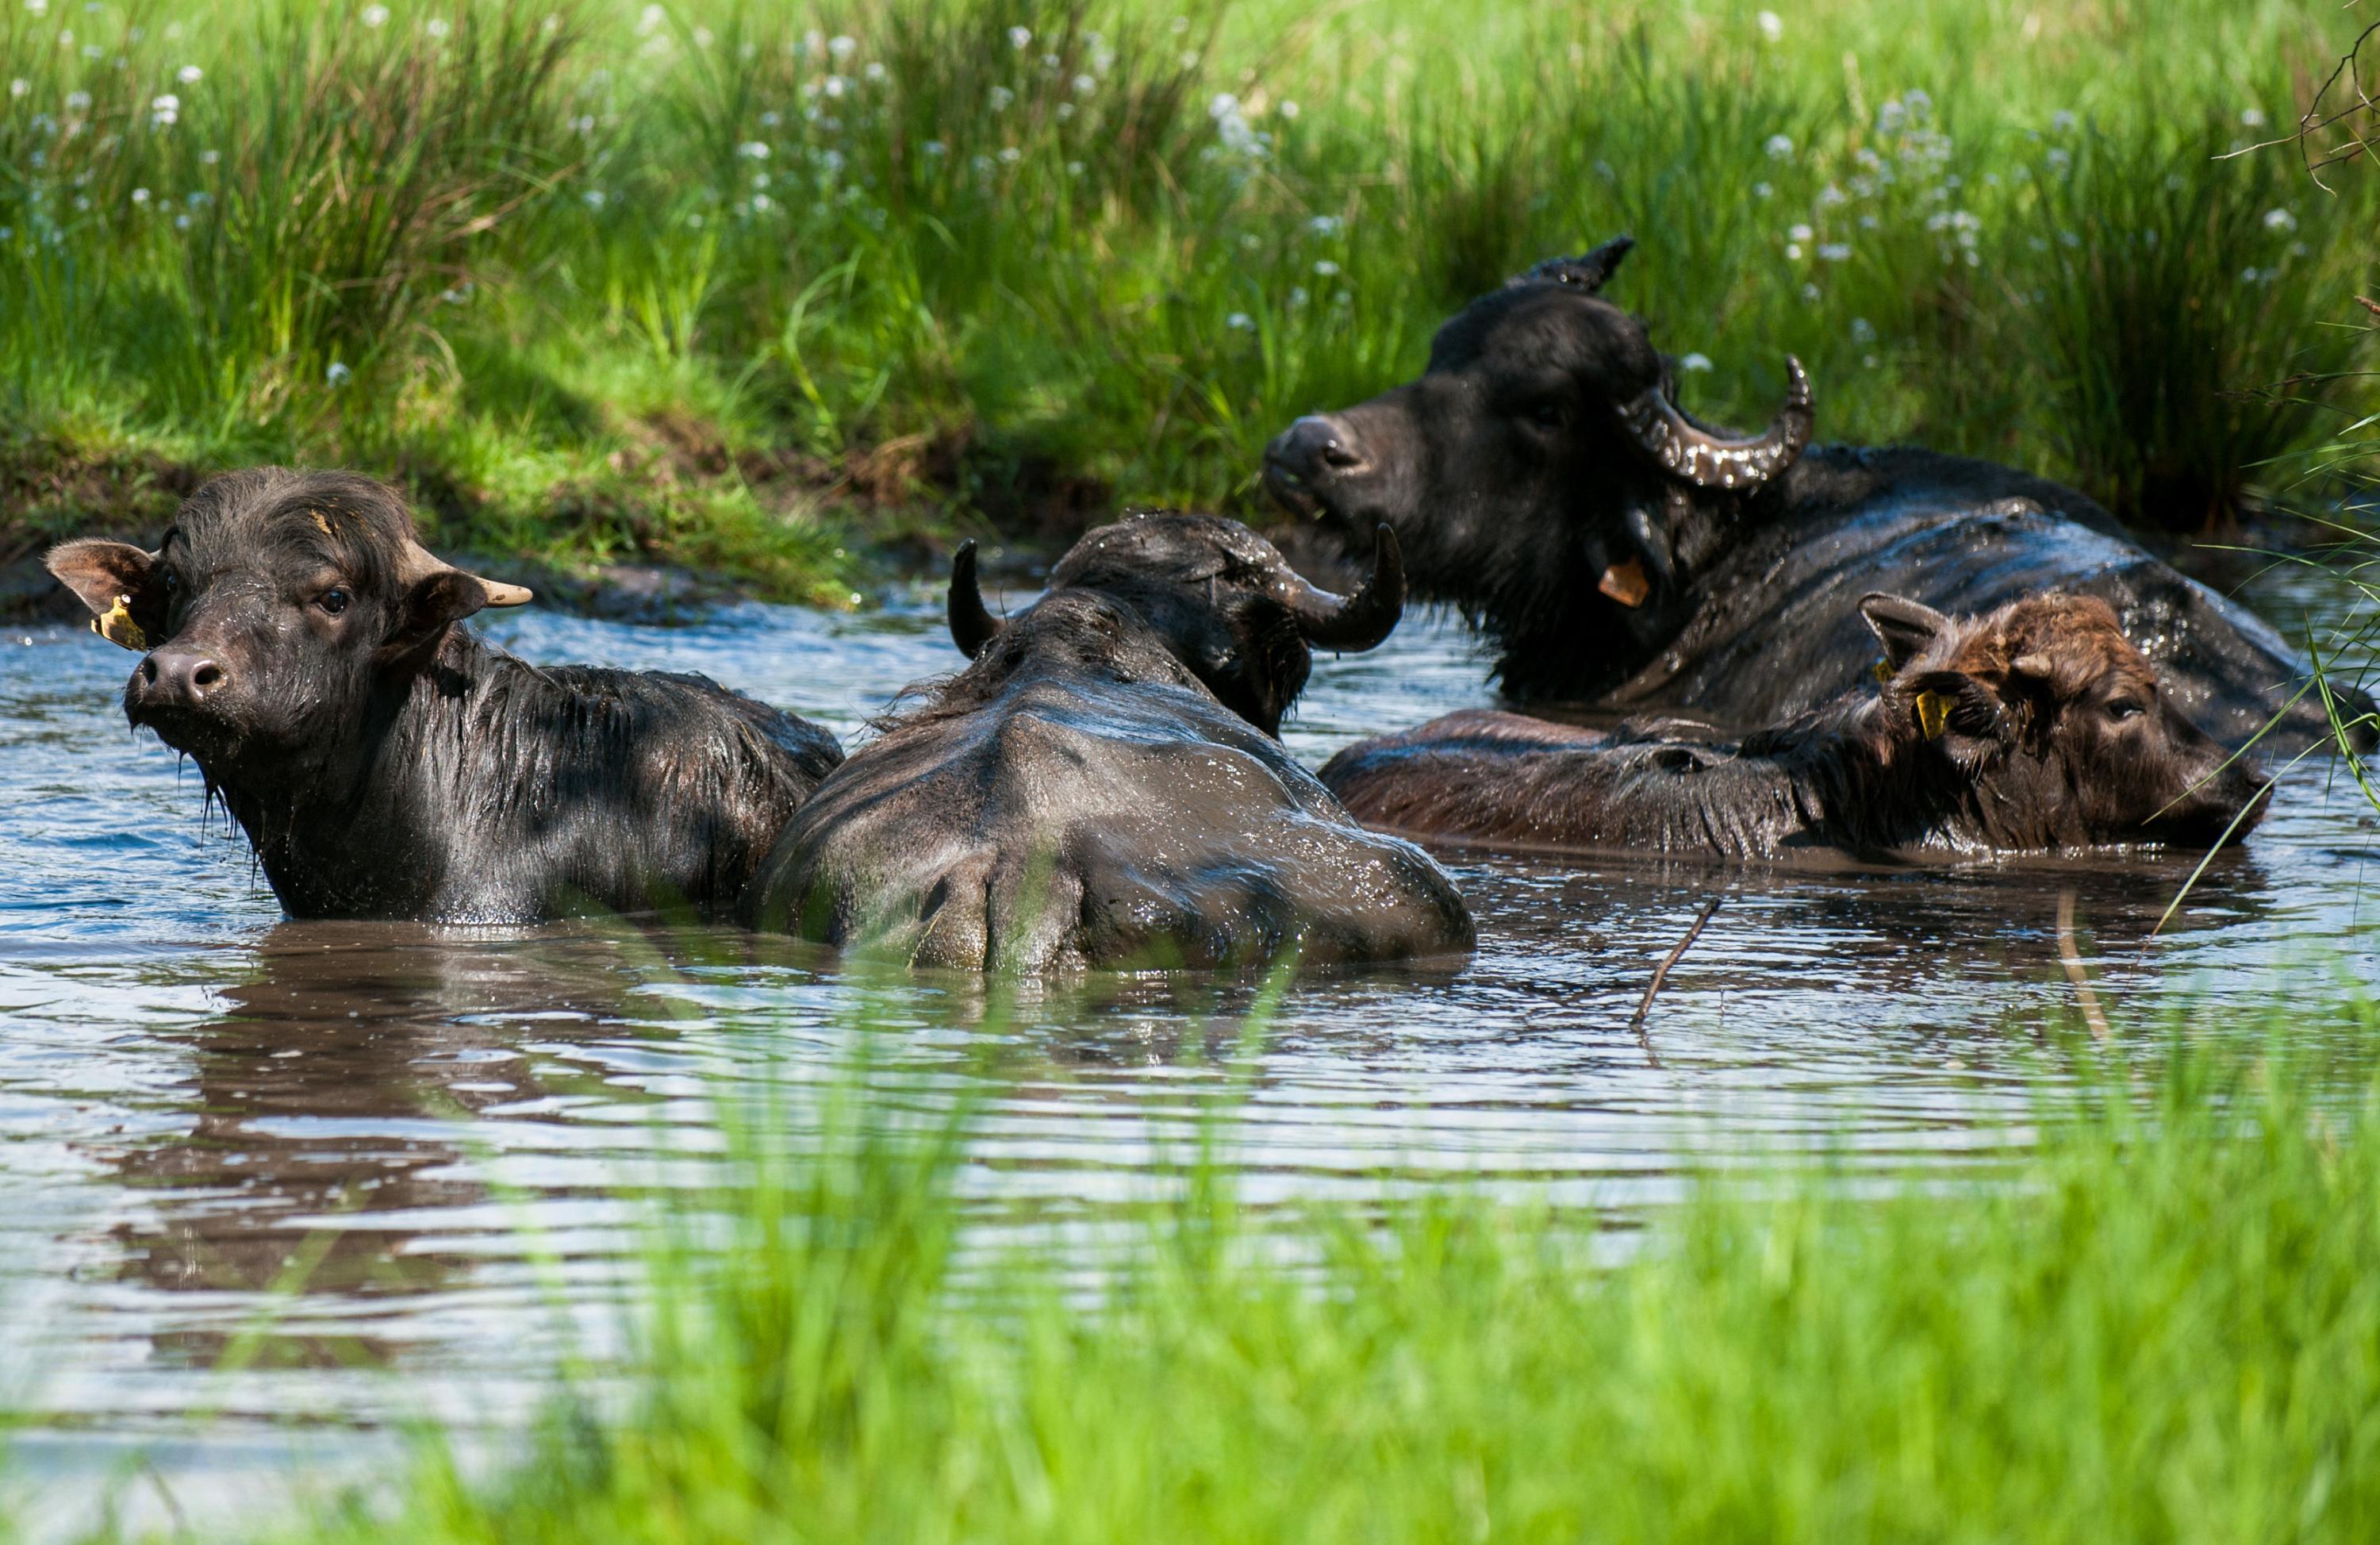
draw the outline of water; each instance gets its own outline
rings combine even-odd
[[[639,1210],[618,1187],[681,1176],[718,1142],[711,1095],[826,1067],[860,1016],[892,1059],[971,1078],[986,1038],[999,1040],[998,1098],[970,1186],[1063,1219],[1142,1183],[1234,1041],[1254,982],[1113,980],[1030,991],[1002,1021],[972,981],[853,982],[814,951],[722,930],[670,937],[625,926],[471,931],[283,922],[237,833],[201,830],[199,780],[152,740],[130,740],[115,703],[131,658],[74,629],[10,633],[0,656],[0,1403],[37,1414],[11,1450],[60,1519],[137,1474],[141,1506],[202,1518],[284,1490],[308,1466],[347,1476],[385,1448],[385,1422],[427,1415],[500,1423],[534,1401],[564,1340],[601,1346]],[[2008,1141],[1984,1116],[2024,1110],[2026,1073],[2064,1055],[2039,1028],[2081,1024],[2057,945],[2058,896],[2072,890],[2100,992],[2119,1006],[2179,990],[2253,1010],[2331,970],[2380,980],[2380,830],[2352,785],[2313,767],[2292,774],[2249,848],[2218,858],[2161,938],[2148,937],[2191,866],[2143,857],[1869,873],[1449,855],[1479,921],[1479,953],[1463,969],[1314,978],[1291,989],[1259,1059],[1242,1148],[1253,1199],[1368,1191],[1379,1171],[1544,1186],[1566,1200],[1627,1212],[1675,1194],[1685,1163],[1757,1145],[1836,1143],[1898,1173]],[[530,612],[490,629],[529,658],[697,670],[829,723],[849,744],[901,685],[958,663],[923,589],[905,605],[861,618],[747,606],[695,627],[661,631]],[[1374,655],[1322,662],[1286,741],[1311,766],[1354,737],[1483,700],[1484,659],[1450,621],[1415,617]],[[1726,901],[1657,1001],[1641,1037],[1627,1027],[1654,966],[1718,893]],[[2277,619],[2341,605],[2323,590],[2264,593]]]

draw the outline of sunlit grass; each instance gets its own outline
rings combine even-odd
[[[34,434],[144,447],[199,468],[264,458],[353,462],[410,481],[453,542],[750,567],[783,593],[840,594],[851,566],[832,555],[872,510],[1067,522],[1123,499],[1253,508],[1256,451],[1291,416],[1366,395],[1413,372],[1447,310],[1533,258],[1631,230],[1642,246],[1613,288],[1682,358],[1691,406],[1748,422],[1767,417],[1790,349],[1813,365],[1824,434],[1925,440],[2067,475],[2147,524],[2195,530],[2263,491],[2323,497],[2357,457],[2308,486],[2301,451],[2374,406],[2354,329],[2380,189],[2350,176],[2319,192],[2285,152],[2215,159],[2291,121],[2302,79],[2346,42],[2336,9],[2311,0],[2041,8],[1987,0],[1923,9],[1847,0],[1776,18],[1755,7],[1312,7],[1258,0],[1222,9],[1074,0],[854,0],[802,12],[728,4],[150,5],[92,11],[60,1],[0,7],[0,407]]]
[[[975,1115],[900,1087],[831,1087],[822,1110],[759,1098],[732,1111],[728,1182],[654,1225],[626,1393],[591,1383],[556,1409],[527,1462],[466,1473],[445,1440],[430,1439],[415,1473],[315,1536],[357,1540],[1637,1539],[2362,1539],[2380,1524],[2380,1090],[2362,1052],[2380,1026],[2368,998],[2312,979],[2285,1040],[2206,1025],[2123,1043],[2074,1081],[2045,1077],[2033,1131],[2006,1130],[2002,1160],[1860,1179],[1824,1158],[1741,1154],[1637,1234],[1512,1198],[1451,1191],[1258,1211],[1234,1197],[1228,1103],[1161,1199],[1114,1211],[1095,1233],[979,1235],[990,1213],[960,1198]],[[2097,1054],[2053,1043],[2043,1067]]]

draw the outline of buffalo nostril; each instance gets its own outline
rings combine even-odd
[[[155,659],[152,656],[144,658],[140,668],[143,685],[153,687],[158,681],[159,673]]]
[[[1324,464],[1335,469],[1356,466],[1361,459],[1335,437],[1318,446],[1318,454]]]
[[[212,688],[222,682],[224,673],[216,663],[208,660],[199,662],[192,669],[190,679],[193,686],[201,690]]]

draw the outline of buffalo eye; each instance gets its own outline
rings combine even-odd
[[[327,614],[335,617],[341,615],[348,607],[351,598],[348,591],[341,587],[333,587],[321,594],[317,599],[316,604]]]
[[[2146,712],[2147,704],[2140,699],[2129,696],[2113,700],[2106,707],[2106,714],[2112,722],[2124,723],[2139,716]]]
[[[1548,397],[1538,399],[1524,406],[1521,414],[1528,424],[1540,431],[1550,432],[1560,428],[1567,416],[1567,404],[1559,398]]]

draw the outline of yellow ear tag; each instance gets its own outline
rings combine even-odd
[[[136,652],[145,652],[149,647],[143,630],[132,620],[128,608],[128,596],[118,595],[109,612],[92,620],[91,626],[93,632],[111,642]]]
[[[1922,731],[1927,740],[1939,739],[1945,732],[1952,700],[1948,695],[1925,690],[1917,695],[1915,704]]]
[[[1597,590],[1624,607],[1633,609],[1640,605],[1649,593],[1649,584],[1642,566],[1636,559],[1632,558],[1623,563],[1607,567],[1598,581]]]

